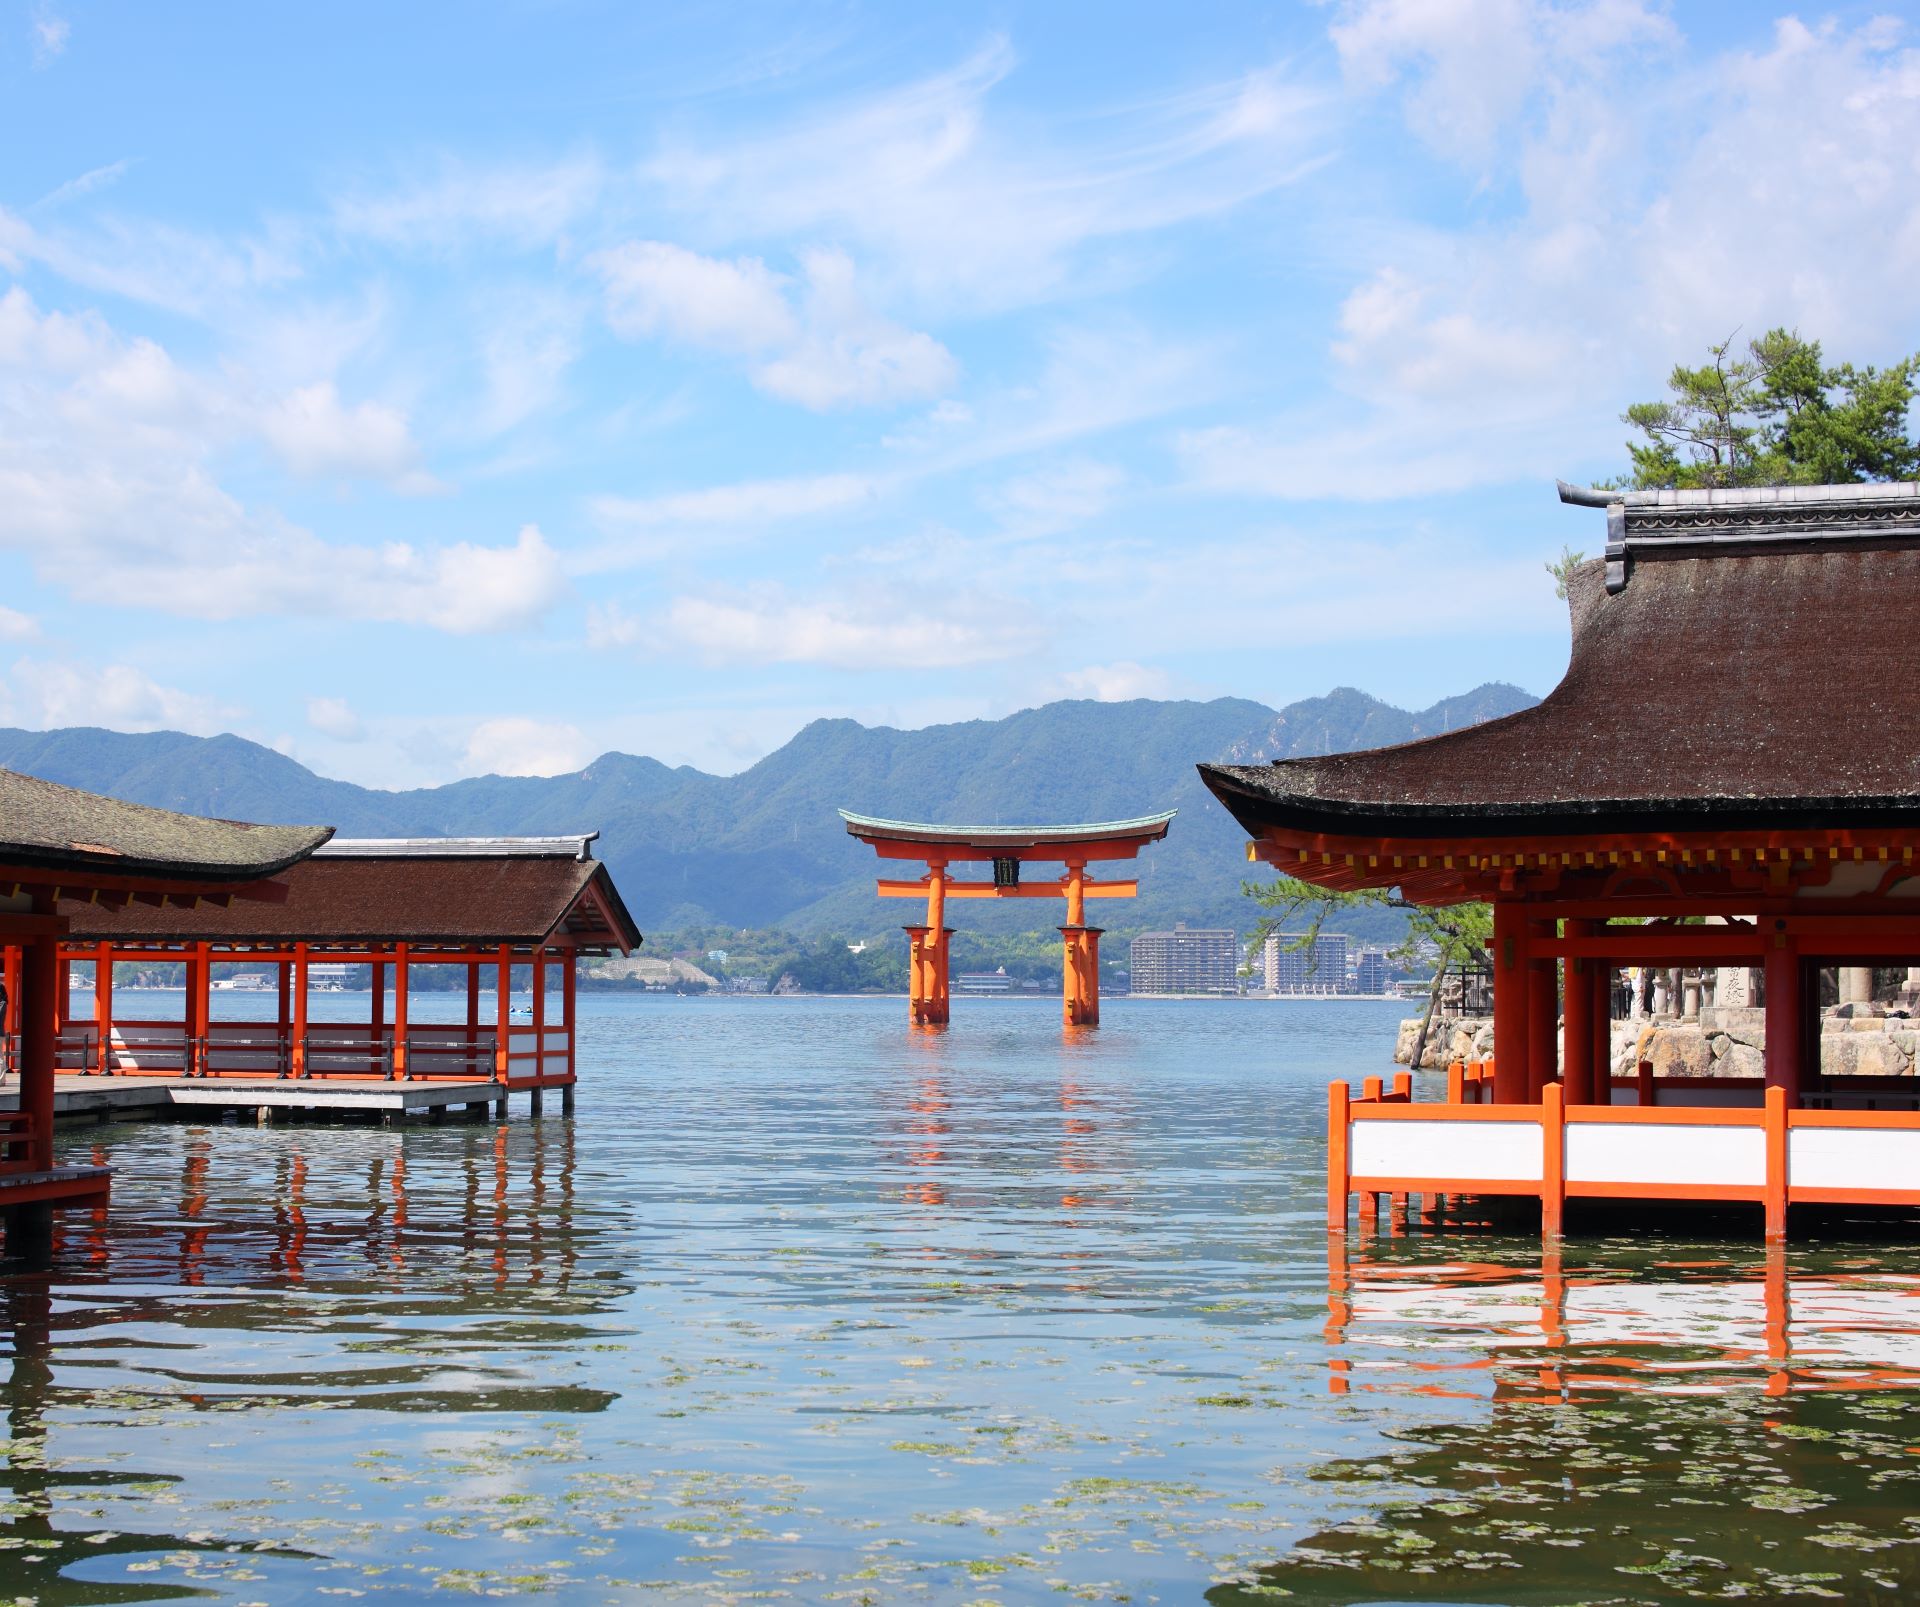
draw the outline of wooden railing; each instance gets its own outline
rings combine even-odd
[[[572,1078],[572,1031],[565,1023],[537,1030],[528,1023],[509,1027],[502,1078],[497,1028],[454,1024],[416,1024],[409,1027],[402,1057],[393,1028],[312,1022],[300,1040],[274,1023],[215,1022],[204,1035],[190,1035],[180,1022],[115,1022],[103,1056],[93,1023],[71,1024],[56,1040],[56,1069],[63,1074],[228,1079],[328,1078],[485,1081],[503,1080],[510,1087],[562,1086]]]
[[[0,1174],[30,1170],[33,1132],[32,1117],[25,1111],[0,1112]]]

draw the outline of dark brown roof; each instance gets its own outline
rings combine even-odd
[[[330,827],[275,827],[198,817],[116,800],[0,768],[0,866],[83,876],[88,872],[120,878],[240,883],[271,876],[302,859],[333,835]]]
[[[280,879],[288,890],[283,903],[201,903],[192,908],[159,908],[137,903],[114,910],[75,900],[63,901],[59,911],[70,918],[72,939],[122,941],[305,942],[338,945],[384,942],[529,945],[565,935],[575,946],[629,950],[642,941],[604,865],[558,845],[583,843],[583,839],[530,839],[522,852],[501,838],[479,843],[343,843],[289,868]]]
[[[1400,746],[1258,766],[1200,766],[1203,779],[1244,826],[1343,835],[1446,837],[1698,828],[1819,828],[1869,824],[1920,826],[1920,681],[1904,620],[1905,600],[1920,594],[1920,486],[1799,488],[1787,493],[1659,493],[1609,508],[1609,560],[1586,563],[1571,580],[1572,654],[1566,676],[1539,706],[1481,725]],[[1659,526],[1636,541],[1635,506]],[[1618,590],[1607,589],[1608,566],[1624,571]]]

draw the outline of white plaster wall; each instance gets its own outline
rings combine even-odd
[[[1475,1121],[1357,1120],[1350,1123],[1349,1166],[1353,1175],[1416,1178],[1537,1181],[1544,1175],[1542,1130],[1537,1122]]]
[[[1920,1193],[1920,1131],[1811,1127],[1790,1129],[1788,1137],[1788,1175],[1790,1188],[1905,1190]]]
[[[1680,1124],[1568,1122],[1565,1133],[1565,1179],[1571,1182],[1726,1185],[1760,1187],[1765,1181],[1765,1136],[1762,1127],[1726,1127]]]

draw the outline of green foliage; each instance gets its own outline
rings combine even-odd
[[[1557,597],[1564,602],[1568,596],[1568,586],[1571,575],[1585,560],[1585,552],[1577,552],[1568,544],[1564,544],[1560,558],[1543,564],[1546,571],[1555,580]]]
[[[1481,902],[1442,907],[1409,904],[1395,890],[1377,889],[1346,891],[1324,888],[1287,875],[1270,882],[1243,881],[1243,893],[1263,911],[1248,942],[1249,963],[1259,955],[1268,937],[1296,926],[1303,917],[1307,923],[1287,946],[1302,949],[1313,943],[1334,911],[1349,912],[1388,908],[1406,911],[1405,934],[1389,952],[1389,960],[1400,969],[1475,967],[1484,964],[1492,929],[1492,906]]]
[[[1907,417],[1920,371],[1920,357],[1907,356],[1885,369],[1826,363],[1820,343],[1778,327],[1749,342],[1743,354],[1735,354],[1733,336],[1710,349],[1710,361],[1696,368],[1676,365],[1669,377],[1669,399],[1631,405],[1621,417],[1645,438],[1628,444],[1633,464],[1629,482],[1636,487],[1693,488],[1838,483],[1912,478],[1920,469],[1920,445],[1907,434]]]

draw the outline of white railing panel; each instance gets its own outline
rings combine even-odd
[[[1544,1174],[1543,1131],[1537,1121],[1475,1121],[1361,1120],[1350,1122],[1349,1170],[1352,1175],[1376,1177],[1538,1181]]]
[[[1639,1183],[1665,1185],[1704,1185],[1760,1188],[1765,1184],[1766,1134],[1761,1126],[1713,1126],[1678,1123],[1668,1126],[1653,1122],[1572,1122],[1565,1127],[1565,1178],[1568,1183]]]
[[[1920,1130],[1822,1127],[1790,1127],[1788,1138],[1788,1175],[1790,1188],[1849,1190],[1884,1190],[1920,1192]]]

